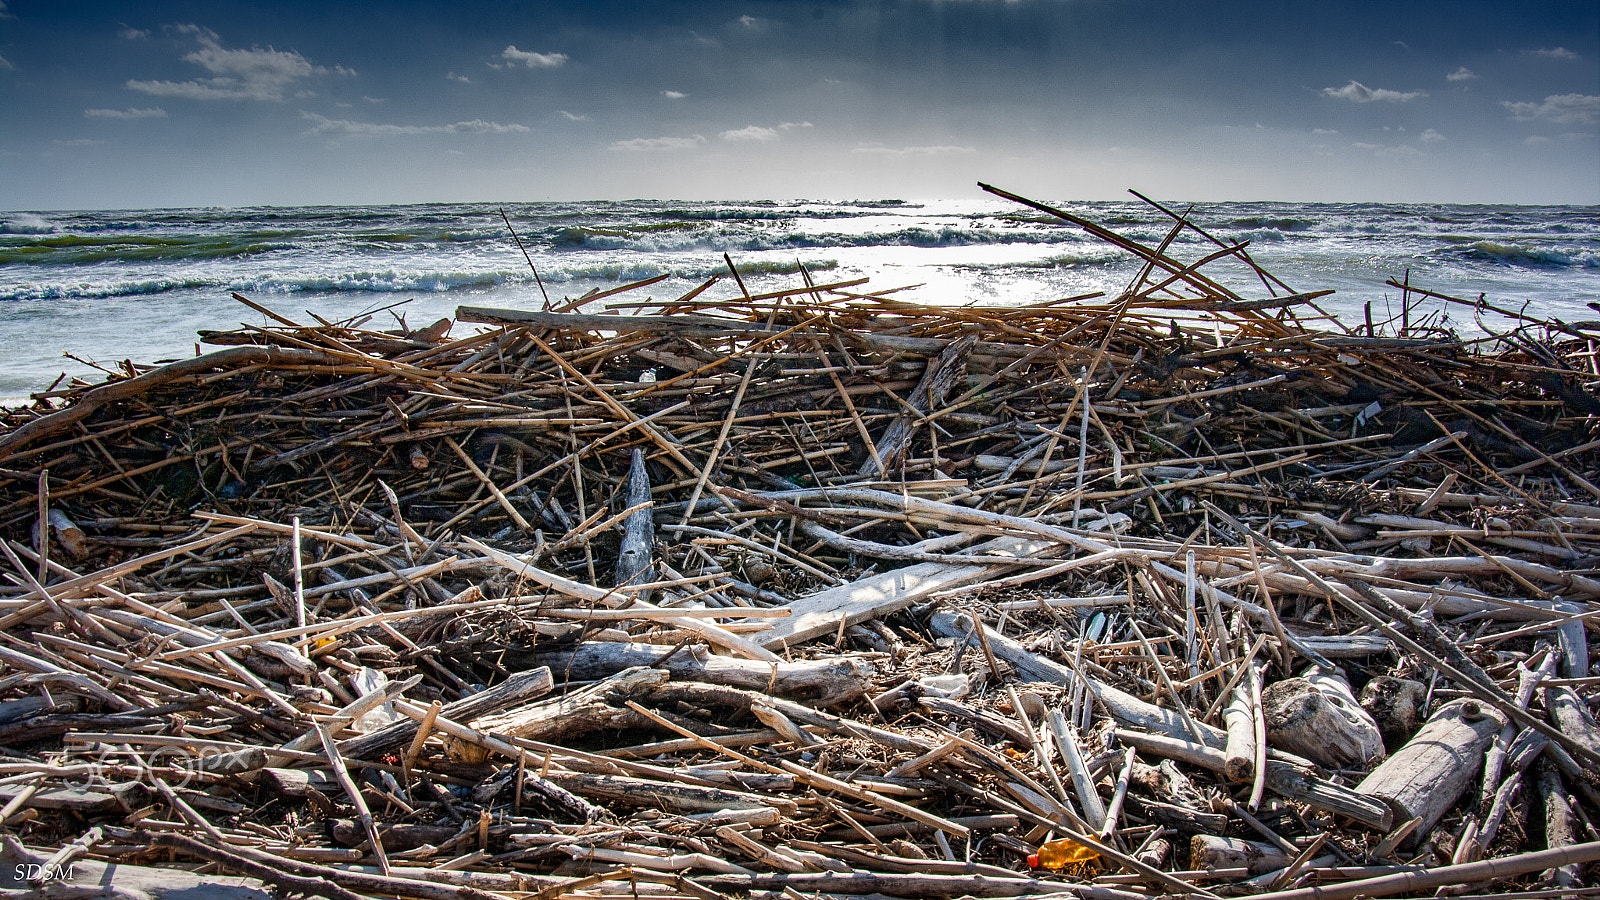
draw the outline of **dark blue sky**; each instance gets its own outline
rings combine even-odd
[[[1600,203],[1600,3],[1582,2],[1193,3],[1162,0],[905,0],[897,2],[278,3],[7,1],[0,16],[0,209],[44,209],[164,206],[620,198],[969,197],[980,179],[1053,200],[1119,197],[1129,187],[1175,199]]]

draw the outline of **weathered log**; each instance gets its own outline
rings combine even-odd
[[[654,523],[650,508],[651,487],[642,449],[635,448],[632,452],[631,463],[624,491],[623,508],[635,510],[624,519],[624,528],[615,568],[614,585],[621,586],[650,581],[649,573],[652,568],[652,558]],[[649,599],[644,594],[639,599]]]
[[[1230,781],[1239,782],[1249,781],[1254,777],[1256,756],[1255,722],[1256,712],[1250,683],[1237,685],[1223,714],[1226,730],[1226,757],[1224,773]]]
[[[569,772],[551,772],[546,776],[549,781],[571,792],[607,804],[658,809],[677,814],[707,813],[722,810],[747,810],[774,808],[788,816],[796,815],[798,808],[790,801],[731,790],[684,783],[674,783],[622,776]]]
[[[475,718],[464,723],[476,731],[502,737],[519,737],[548,742],[567,735],[583,733],[607,727],[646,726],[648,722],[621,704],[636,693],[667,681],[670,676],[665,671],[640,667],[625,670],[599,683],[552,700]],[[487,749],[447,735],[445,742],[447,754],[456,761],[474,763],[487,760]]]
[[[1385,803],[1322,778],[1302,767],[1277,759],[1267,759],[1265,775],[1265,786],[1284,797],[1302,802],[1319,809],[1345,816],[1376,830],[1386,831],[1393,826],[1394,815]],[[1226,756],[1223,751],[1193,742],[1168,736],[1118,728],[1114,733],[1120,742],[1146,752],[1182,762],[1188,762],[1216,772],[1225,772]]]
[[[1410,840],[1414,843],[1423,839],[1446,811],[1452,808],[1481,769],[1486,749],[1508,720],[1499,711],[1473,700],[1458,700],[1442,706],[1415,736],[1366,777],[1355,789],[1362,794],[1382,800],[1391,806],[1399,820],[1422,819]]]
[[[906,404],[918,414],[925,416],[943,404],[951,386],[966,379],[966,361],[978,339],[977,333],[971,333],[952,341],[935,357],[929,359],[921,379]],[[886,476],[898,466],[909,444],[914,428],[914,420],[903,413],[893,420],[859,471],[861,475],[870,478]]]
[[[1290,856],[1273,844],[1205,834],[1194,834],[1190,841],[1190,868],[1197,870],[1237,868],[1247,868],[1252,876],[1282,868],[1290,862]]]
[[[1262,701],[1269,743],[1332,768],[1362,766],[1385,755],[1382,737],[1372,717],[1359,705],[1343,675],[1337,672],[1314,667],[1303,676],[1276,682],[1263,690]]]
[[[1589,713],[1586,705],[1580,696],[1570,688],[1562,686],[1545,689],[1545,703],[1553,724],[1565,734],[1600,754],[1600,728]]]
[[[709,654],[703,646],[675,647],[650,644],[588,641],[570,650],[529,654],[507,653],[507,661],[546,666],[562,675],[564,681],[589,681],[604,678],[634,666],[655,666],[659,660],[675,681],[696,681],[743,688],[826,707],[856,699],[869,688],[874,672],[872,665],[856,657],[840,657],[772,663]]]
[[[442,707],[440,714],[446,718],[458,721],[468,721],[493,714],[548,693],[553,689],[553,677],[549,668],[545,667],[515,674],[500,684],[488,690],[469,695]],[[338,748],[341,755],[350,759],[374,759],[383,754],[404,747],[416,734],[418,723],[408,719],[400,719],[368,734],[342,742]]]
[[[920,563],[869,576],[847,584],[833,586],[790,603],[791,615],[757,638],[763,647],[779,650],[824,635],[837,633],[840,628],[899,611],[937,591],[972,583],[1006,568],[1007,559],[1032,556],[1059,546],[1057,542],[1032,538],[1000,537],[968,549],[965,555],[994,555],[994,564],[989,566],[974,564]]]
[[[1568,799],[1560,772],[1552,762],[1545,759],[1536,764],[1536,787],[1544,808],[1544,834],[1546,847],[1551,850],[1559,850],[1579,843],[1579,825],[1571,803]],[[1544,880],[1552,882],[1559,887],[1570,888],[1581,884],[1581,865],[1568,864],[1547,870],[1544,874]]]

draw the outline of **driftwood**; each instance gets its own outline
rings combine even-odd
[[[1384,745],[1376,722],[1358,703],[1342,673],[1314,668],[1300,677],[1276,682],[1263,692],[1262,701],[1268,741],[1275,746],[1333,768],[1362,766],[1384,756]]]
[[[463,723],[478,731],[501,737],[517,737],[546,742],[601,729],[640,724],[639,716],[621,704],[628,696],[667,681],[668,673],[660,670],[636,667],[622,671],[594,685],[549,701],[521,706],[507,711],[482,715]],[[487,751],[454,738],[447,738],[445,747],[453,759],[468,762],[480,762],[487,758]]]
[[[1588,881],[1588,823],[1600,819],[1591,648],[1600,596],[1600,451],[1594,331],[1398,283],[1397,321],[1339,322],[1254,262],[1243,245],[1155,202],[1170,237],[1152,246],[1031,200],[1033,211],[1086,230],[1142,264],[1123,291],[1035,305],[932,307],[855,280],[749,289],[736,266],[676,299],[643,297],[653,279],[525,311],[461,310],[492,328],[370,330],[362,321],[299,323],[240,297],[267,325],[204,336],[231,349],[164,367],[123,363],[101,384],[71,378],[0,418],[0,822],[59,863],[219,867],[285,895],[449,897],[788,893],[1203,898],[1302,882],[1318,897],[1383,896],[1509,877],[1480,891]],[[1347,660],[1348,682],[1318,690],[1298,741],[1259,701],[1314,694],[1294,673]],[[1055,837],[1099,854],[1080,869],[1029,869],[1027,857]],[[1471,306],[1483,336],[1466,341],[1418,299]],[[1379,766],[1373,732],[1354,711],[1353,688],[1397,759]],[[1239,838],[1266,841],[1254,859],[1223,854]],[[1199,833],[1201,875],[1174,848]]]
[[[1486,749],[1507,720],[1503,715],[1472,700],[1460,700],[1441,706],[1414,737],[1369,774],[1356,788],[1359,793],[1388,802],[1399,820],[1420,819],[1413,840],[1424,838],[1442,815],[1453,806],[1481,770]]]
[[[875,670],[866,662],[852,657],[770,663],[713,655],[700,646],[676,647],[638,643],[586,642],[572,650],[529,654],[527,662],[552,669],[566,680],[585,681],[598,680],[635,666],[658,666],[666,670],[674,680],[703,682],[757,690],[778,697],[799,700],[824,708],[853,700],[867,691]]]

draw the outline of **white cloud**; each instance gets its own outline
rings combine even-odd
[[[467,76],[456,73],[452,71],[446,73],[446,79],[466,84],[470,84],[474,82]]]
[[[1439,142],[1447,141],[1447,138],[1433,128],[1428,128],[1419,136],[1419,140],[1426,143]]]
[[[1542,145],[1551,143],[1550,139],[1546,137],[1538,135],[1533,135],[1525,139],[1524,143],[1531,146]]]
[[[952,155],[976,153],[976,148],[966,146],[944,145],[926,145],[924,146],[910,146],[899,148],[892,148],[877,146],[856,147],[850,152],[860,154],[881,156],[892,158],[901,158],[919,156]]]
[[[1324,88],[1321,93],[1326,96],[1358,103],[1364,103],[1377,101],[1404,102],[1424,96],[1426,92],[1420,91],[1402,92],[1386,89],[1373,89],[1353,80],[1341,88]]]
[[[703,136],[697,134],[687,138],[681,137],[640,138],[613,142],[610,146],[612,150],[632,151],[636,152],[647,151],[676,151],[694,149],[707,141]]]
[[[158,107],[151,108],[130,108],[125,110],[109,109],[87,109],[83,112],[85,117],[94,118],[127,119],[162,118],[167,117],[166,111]]]
[[[333,120],[314,113],[302,112],[302,116],[314,124],[307,133],[372,137],[429,135],[438,134],[519,134],[528,133],[532,130],[524,125],[495,123],[479,119],[443,125],[401,125],[340,120]]]
[[[575,114],[566,110],[560,110],[559,113],[565,118],[570,121],[577,122],[586,122],[590,121],[589,116],[581,114]]]
[[[1594,124],[1600,121],[1600,96],[1573,94],[1547,96],[1542,102],[1515,102],[1507,101],[1502,104],[1519,120],[1533,120],[1546,121],[1557,124]]]
[[[1312,133],[1316,135],[1334,135],[1338,134],[1338,130],[1319,128],[1321,127],[1312,129]]]
[[[0,19],[13,19],[17,17],[7,11],[7,7],[4,0],[0,0]]]
[[[0,70],[14,70],[15,68],[14,64],[7,60],[2,56],[0,56]]]
[[[797,128],[809,128],[813,127],[812,123],[808,122],[783,122],[778,127],[780,131],[785,131]]]
[[[150,37],[151,31],[134,28],[122,23],[117,33],[119,37],[126,40],[143,40]]]
[[[1417,157],[1422,155],[1421,151],[1414,147],[1407,145],[1387,146],[1358,142],[1350,145],[1355,149],[1371,153],[1376,157],[1407,158]]]
[[[1446,75],[1447,81],[1454,82],[1461,82],[1476,79],[1478,76],[1465,66],[1461,66],[1455,71]]]
[[[106,143],[104,140],[88,139],[81,138],[77,139],[55,140],[51,143],[56,146],[67,147],[86,147],[102,145]]]
[[[508,45],[500,55],[511,64],[520,63],[529,68],[554,68],[562,66],[570,60],[566,53],[544,53],[523,51],[519,50],[513,45]]]
[[[744,142],[766,142],[776,140],[779,135],[777,130],[757,125],[752,125],[741,129],[724,131],[719,135],[722,140]]]
[[[685,99],[688,95],[685,93],[674,90],[662,90],[661,95],[665,98],[671,100],[678,100]]]
[[[1547,48],[1534,51],[1536,55],[1559,60],[1575,60],[1579,58],[1578,54],[1563,47],[1556,47],[1554,48]]]
[[[749,15],[741,15],[737,21],[742,26],[747,29],[758,32],[765,30],[768,23],[767,19],[757,17]]]
[[[129,80],[125,87],[153,95],[200,100],[248,100],[281,101],[290,85],[313,76],[329,74],[354,75],[353,71],[338,65],[331,69],[314,65],[297,52],[268,49],[231,49],[223,47],[217,34],[204,27],[190,24],[176,26],[177,32],[194,36],[200,48],[182,57],[186,61],[198,65],[211,73],[212,77],[182,82]]]

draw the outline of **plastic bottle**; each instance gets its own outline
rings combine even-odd
[[[1084,863],[1096,858],[1099,854],[1093,850],[1066,838],[1047,842],[1039,846],[1035,854],[1030,855],[1027,860],[1030,867],[1057,870]]]

